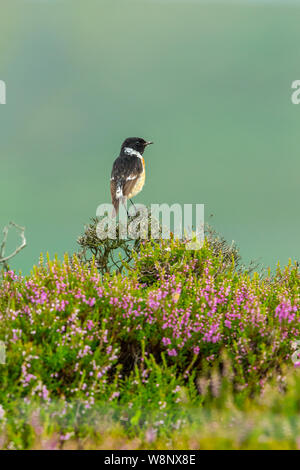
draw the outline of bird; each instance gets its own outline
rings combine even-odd
[[[114,161],[111,175],[110,184],[111,196],[113,207],[113,218],[118,214],[120,202],[126,206],[127,198],[134,205],[131,199],[141,191],[145,182],[145,162],[143,156],[143,154],[147,146],[148,146],[154,143],[151,141],[147,141],[142,138],[136,137],[129,137],[122,144],[119,157]]]

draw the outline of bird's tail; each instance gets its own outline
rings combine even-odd
[[[112,216],[113,218],[117,216],[119,209],[119,200],[114,200],[114,198],[112,202],[114,207],[113,206]]]
[[[124,204],[125,208],[126,206],[126,197],[123,196],[122,186],[121,184],[117,186],[116,192],[112,199],[113,207],[114,205],[112,216],[115,217],[116,217],[119,211],[119,209],[120,203]]]

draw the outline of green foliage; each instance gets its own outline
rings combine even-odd
[[[127,238],[120,237],[120,223],[116,224],[115,238],[108,237],[101,240],[97,233],[97,228],[99,223],[104,218],[94,217],[89,224],[86,225],[83,234],[79,236],[77,242],[80,247],[77,257],[82,262],[89,265],[95,264],[101,274],[111,273],[115,272],[120,274],[126,268],[132,267],[132,260],[139,254],[141,246],[141,238],[135,238],[130,236],[130,229]],[[234,266],[234,269],[240,272],[247,271],[249,274],[259,267],[252,261],[249,266],[244,266],[241,261],[241,256],[237,247],[234,241],[230,244],[208,224],[205,224],[205,235],[206,241],[210,248],[213,256],[218,257],[221,253],[223,262],[223,269]],[[159,245],[157,245],[158,240],[153,239],[151,233],[151,226],[156,227],[156,232],[161,235],[162,229],[160,223],[151,216],[150,210],[148,210],[147,229],[146,239],[148,245],[158,246],[158,255],[161,256]],[[186,245],[190,241],[186,239],[181,242],[181,251],[186,249]],[[145,270],[145,275],[151,278],[153,271],[153,266],[149,266],[149,273]],[[128,226],[134,222],[135,216],[129,216],[128,221]]]
[[[247,414],[252,403],[256,403],[258,416],[265,407],[259,400],[271,385],[276,395],[271,403],[280,403],[283,416],[289,418],[291,411],[298,410],[298,400],[287,380],[287,371],[295,368],[291,359],[295,341],[299,336],[299,300],[300,275],[297,263],[278,270],[274,277],[261,278],[259,274],[237,269],[233,252],[231,260],[208,239],[200,250],[187,250],[186,241],[172,239],[143,241],[133,254],[131,262],[125,263],[126,273],[111,272],[101,275],[94,261],[84,265],[75,255],[72,259],[41,261],[29,276],[24,278],[8,270],[0,287],[0,339],[6,343],[6,363],[1,365],[0,386],[0,402],[3,408],[3,446],[26,447],[43,446],[38,430],[45,434],[48,445],[54,435],[55,447],[61,447],[74,438],[76,445],[99,446],[99,421],[109,422],[108,428],[121,439],[138,440],[140,448],[150,443],[167,446],[177,433],[187,433],[186,442],[190,442],[188,428],[202,430],[200,446],[213,446],[204,426],[217,419],[206,414],[212,412],[228,421],[228,409]],[[257,437],[236,443],[230,437],[228,442],[220,437],[219,446],[247,446],[259,441]],[[283,405],[282,393],[288,398]],[[292,372],[290,381],[297,380]],[[271,406],[267,413],[274,413]]]

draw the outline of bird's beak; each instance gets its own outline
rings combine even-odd
[[[149,141],[145,143],[145,147],[146,146],[153,144],[155,142]]]

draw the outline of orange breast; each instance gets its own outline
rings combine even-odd
[[[130,193],[130,194],[127,195],[128,199],[130,199],[139,193],[142,189],[145,183],[145,163],[143,158],[142,157],[143,171],[142,173],[137,180],[135,185]]]

